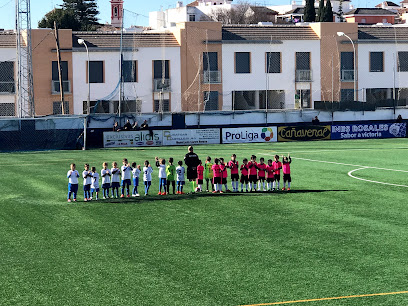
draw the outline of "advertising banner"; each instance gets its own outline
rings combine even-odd
[[[163,130],[163,145],[167,146],[168,145],[187,145],[210,144],[220,144],[220,129],[216,128],[211,129],[195,129],[173,130]]]
[[[385,138],[406,137],[406,123],[381,123],[379,124],[360,124],[338,125],[333,125],[332,128],[331,139],[335,140],[344,139],[360,139],[381,138]]]
[[[278,142],[293,141],[298,141],[319,140],[331,140],[331,125],[321,125],[323,126],[315,125],[312,126],[284,126],[278,128]]]
[[[130,147],[153,146],[161,146],[162,144],[163,135],[162,131],[154,131],[151,135],[149,131],[122,131],[118,132],[103,132],[104,148],[117,147]]]
[[[269,143],[277,141],[277,127],[245,127],[241,128],[222,128],[222,143]]]

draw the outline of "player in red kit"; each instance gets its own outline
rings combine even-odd
[[[272,191],[272,188],[274,180],[274,171],[273,164],[271,159],[269,159],[268,162],[267,169],[266,167],[267,175],[267,187],[268,191]]]
[[[248,161],[245,157],[243,160],[243,163],[240,168],[241,174],[240,183],[241,181],[241,192],[243,192],[243,187],[245,183],[246,192],[248,192],[248,177],[249,173],[248,168]]]
[[[233,192],[238,192],[238,188],[239,172],[239,165],[237,160],[236,159],[236,155],[234,154],[232,154],[231,159],[228,163],[228,168],[232,169],[231,170],[231,179]]]
[[[274,172],[274,177],[273,190],[279,190],[280,180],[280,171],[282,168],[282,164],[279,160],[279,155],[275,155],[274,158],[273,166]]]
[[[213,173],[213,179],[214,189],[213,193],[217,193],[218,192],[222,193],[221,188],[221,178],[222,176],[219,164],[219,160],[220,159],[216,158],[214,159],[214,163],[212,167]]]
[[[263,187],[263,191],[266,191],[265,187],[266,171],[267,166],[264,162],[264,158],[260,158],[260,162],[257,164],[258,174],[258,191],[261,191],[261,184]]]
[[[283,180],[283,186],[282,190],[285,190],[286,181],[288,184],[287,192],[288,191],[290,191],[291,185],[291,168],[290,170],[291,158],[289,154],[288,153],[288,157],[285,157],[284,155],[282,162]]]
[[[202,191],[202,187],[204,178],[204,166],[202,164],[201,160],[199,160],[199,165],[197,167],[197,183],[198,187],[197,187],[196,191]]]
[[[257,168],[256,156],[254,155],[251,156],[251,161],[248,162],[249,176],[249,188],[252,193],[252,189],[254,189],[254,191],[256,191],[257,177]]]

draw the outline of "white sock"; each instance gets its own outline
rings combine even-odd
[[[218,192],[216,191],[218,191],[217,187],[218,189],[218,184],[214,184],[214,191]]]
[[[265,191],[265,181],[263,181],[263,188]]]
[[[277,189],[281,188],[278,186],[280,186],[280,182],[278,180],[277,185]]]
[[[276,182],[274,180],[273,184],[273,188],[274,190],[276,186]]]
[[[249,183],[249,189],[252,190],[252,183]]]
[[[288,183],[288,188],[292,187],[291,186],[291,183],[289,181]]]

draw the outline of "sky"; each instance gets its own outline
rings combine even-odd
[[[125,10],[131,11],[138,14],[138,15],[129,12],[125,12],[125,27],[128,27],[132,25],[137,25],[148,26],[148,16],[150,11],[159,11],[161,8],[166,9],[170,7],[175,7],[177,0],[146,0],[125,0],[124,5]],[[38,23],[46,13],[62,4],[62,0],[31,0],[31,10],[32,28],[38,28]],[[0,0],[0,16],[2,16],[0,23],[0,28],[7,29],[15,29],[15,0]],[[100,23],[110,22],[110,0],[99,0],[97,1],[100,13],[98,16],[100,20]],[[291,0],[250,0],[249,2],[259,5],[273,5],[290,4]],[[381,2],[381,0],[354,0],[352,3],[357,7],[371,7]],[[194,0],[184,1],[184,5],[193,1]]]

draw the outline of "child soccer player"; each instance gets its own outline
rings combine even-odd
[[[145,160],[145,165],[143,168],[143,180],[145,187],[145,195],[146,197],[149,193],[149,189],[152,184],[152,177],[153,169],[148,160]]]
[[[239,165],[237,160],[236,159],[236,155],[234,154],[232,154],[231,159],[228,164],[228,168],[232,169],[231,170],[231,179],[233,192],[238,192],[238,188],[239,172]]]
[[[258,172],[258,191],[261,191],[261,185],[263,185],[263,191],[266,191],[265,185],[265,181],[266,173],[265,173],[267,165],[264,162],[264,158],[262,157],[261,156],[260,161],[257,166]]]
[[[106,162],[104,162],[102,166],[103,166],[103,169],[101,171],[102,183],[103,195],[103,199],[109,198],[109,193],[110,185],[111,179],[110,181],[111,175],[110,169],[108,169],[108,163]]]
[[[143,172],[143,177],[145,189],[145,196],[149,195],[148,194],[149,189],[151,185],[152,178],[151,173],[152,175],[153,170],[148,160],[147,159],[144,163]]]
[[[222,180],[222,176],[221,169],[219,165],[219,161],[220,162],[218,158],[215,158],[214,163],[212,167],[213,173],[213,179],[214,189],[213,193],[217,193],[218,192],[222,193],[222,186],[221,184]]]
[[[117,168],[117,162],[113,162],[112,165],[111,171],[112,177],[111,181],[112,181],[111,187],[112,189],[112,196],[114,196],[115,195],[115,191],[116,189],[116,194],[115,199],[119,197],[120,178],[121,173],[119,168]]]
[[[91,168],[92,173],[92,177],[91,192],[91,200],[93,199],[93,195],[94,191],[96,193],[96,197],[95,200],[98,200],[99,192],[99,175],[96,171],[96,168],[94,167]]]
[[[128,162],[128,161],[125,157],[123,160],[123,164],[121,168],[122,177],[121,186],[122,186],[121,191],[121,197],[122,199],[125,195],[124,193],[125,187],[127,192],[127,197],[130,197],[130,190],[132,173],[132,169]]]
[[[67,201],[70,202],[71,202],[71,195],[73,192],[73,201],[75,202],[76,200],[78,188],[78,182],[79,174],[77,170],[76,169],[75,170],[76,166],[73,162],[70,166],[70,170],[67,173],[67,178],[69,179],[68,186],[68,190]]]
[[[286,158],[284,155],[282,162],[283,177],[283,181],[284,181],[282,190],[285,190],[285,186],[286,182],[288,182],[288,186],[287,191],[290,191],[291,185],[291,169],[290,171],[291,158],[289,154],[288,155]]]
[[[206,182],[206,190],[208,193],[209,189],[209,184],[211,184],[212,191],[214,191],[213,178],[213,172],[212,168],[213,164],[211,161],[211,157],[209,156],[208,156],[205,163],[205,171],[204,175]]]
[[[251,193],[254,188],[254,191],[256,191],[257,177],[257,167],[256,156],[252,154],[251,159],[248,163],[249,173],[249,182],[250,191]]]
[[[249,180],[248,175],[249,175],[248,166],[248,162],[247,158],[244,158],[243,160],[243,164],[242,164],[240,169],[241,171],[241,176],[240,180],[241,184],[241,192],[243,192],[243,187],[245,183],[246,192],[248,192],[248,184]]]
[[[84,180],[83,183],[84,197],[84,201],[90,201],[91,199],[90,191],[92,182],[92,174],[90,170],[89,172],[89,164],[85,164],[84,167],[85,170],[83,171],[82,175]]]
[[[132,194],[133,197],[138,197],[139,195],[138,191],[139,179],[140,174],[141,170],[140,169],[140,165],[136,165],[136,162],[133,162],[132,164],[133,184],[134,186]]]
[[[274,172],[274,177],[273,190],[279,190],[280,180],[280,169],[282,169],[282,164],[279,160],[279,155],[275,155],[274,158],[273,166]]]
[[[185,183],[185,168],[181,165],[183,165],[183,162],[181,161],[178,162],[178,167],[176,168],[177,178],[177,194],[184,194],[183,189],[183,187]]]
[[[165,163],[165,159],[158,160],[160,159],[157,157],[155,157],[156,165],[159,169],[159,191],[158,195],[166,195],[167,180],[166,167]],[[162,193],[162,186],[164,191]]]
[[[197,168],[197,179],[198,191],[202,191],[203,180],[204,174],[204,167],[201,160],[199,160],[199,164]]]
[[[227,166],[224,162],[224,158],[220,158],[220,163],[219,165],[221,173],[221,186],[220,191],[222,191],[222,185],[226,186],[225,187],[225,192],[229,192],[230,190],[228,189],[227,180],[228,175],[227,170]]]
[[[175,193],[175,180],[176,168],[173,164],[174,160],[171,156],[169,159],[169,166],[168,164],[166,168],[167,182],[167,191],[169,194],[170,190],[170,184],[172,185],[173,193],[174,195]]]
[[[270,158],[268,161],[267,169],[266,167],[267,173],[267,187],[268,191],[272,191],[272,188],[274,180],[274,170],[273,166],[272,161]]]

